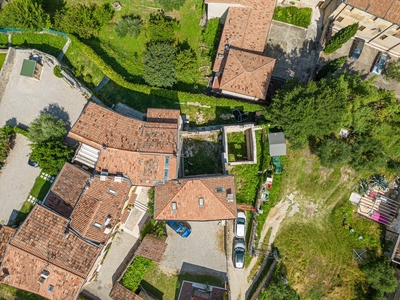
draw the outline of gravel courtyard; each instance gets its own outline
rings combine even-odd
[[[218,225],[219,221],[210,221],[206,222],[189,222],[192,232],[188,238],[183,238],[172,230],[168,225],[167,230],[168,237],[166,241],[168,245],[163,257],[161,265],[170,269],[175,269],[176,272],[188,273],[225,275],[227,271],[226,261],[226,257],[224,249],[224,226]]]
[[[30,122],[34,119],[44,110],[51,114],[59,117],[72,126],[79,116],[83,108],[87,101],[78,90],[73,89],[62,79],[56,77],[53,73],[53,66],[50,61],[49,64],[44,63],[43,72],[40,81],[20,75],[22,64],[24,59],[29,59],[30,50],[17,50],[8,82],[2,99],[0,99],[0,127],[5,124],[14,125],[19,124],[23,126],[28,126]]]
[[[40,173],[40,169],[32,167],[27,164],[28,160],[28,154],[30,153],[29,140],[24,136],[17,134],[14,148],[12,149],[4,167],[0,173],[0,195],[1,199],[0,206],[1,206],[0,213],[0,223],[7,224],[12,214],[20,210],[21,207],[27,198],[36,178]]]

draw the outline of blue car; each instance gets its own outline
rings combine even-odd
[[[190,235],[191,231],[191,230],[182,224],[181,222],[177,221],[169,220],[171,221],[167,221],[167,225],[168,225],[176,232],[184,238],[186,238]]]

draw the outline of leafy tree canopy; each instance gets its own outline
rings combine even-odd
[[[105,3],[101,6],[94,4],[87,5],[79,4],[69,5],[65,7],[60,11],[57,11],[55,17],[55,26],[58,30],[70,33],[77,34],[81,38],[88,39],[97,35],[100,28],[110,21],[113,16],[114,11],[110,4]]]
[[[40,114],[35,120],[31,122],[28,131],[28,137],[31,142],[36,143],[40,143],[48,141],[59,140],[63,139],[67,132],[66,125],[63,121],[56,118],[48,114]]]
[[[119,21],[115,27],[115,31],[118,36],[122,38],[126,36],[133,36],[135,39],[140,33],[142,25],[142,21],[139,16],[125,16]]]
[[[50,28],[50,20],[49,15],[45,13],[42,7],[38,1],[32,0],[15,0],[10,2],[5,6],[0,15],[0,27],[13,27],[21,29],[34,30],[38,30],[42,28]]]
[[[170,17],[165,15],[163,11],[158,11],[160,12],[150,14],[149,19],[147,31],[149,35],[150,42],[160,42],[158,41],[167,42],[174,42],[175,38],[174,33],[174,24],[176,24],[176,21]]]
[[[284,284],[282,280],[273,280],[260,295],[258,299],[261,300],[299,300],[299,297],[295,290],[288,285],[289,284]]]
[[[318,73],[317,77],[315,78],[318,80],[327,76],[330,74],[332,74],[338,69],[342,67],[345,62],[347,58],[347,56],[343,56],[338,58],[337,58],[329,62],[321,68],[321,69]]]
[[[163,87],[170,87],[174,85],[177,81],[175,73],[175,65],[176,49],[171,43],[167,42],[156,42],[148,45],[146,50],[143,56],[144,68],[144,72],[143,76],[145,80],[148,84],[152,86]]]
[[[398,59],[398,60],[390,62],[387,67],[385,71],[385,76],[387,79],[391,79],[399,83],[400,83],[400,59]]]
[[[395,273],[394,269],[390,266],[389,262],[385,259],[377,259],[379,260],[374,260],[364,266],[362,269],[366,278],[366,280],[370,287],[377,291],[380,296],[382,297],[384,293],[390,293],[395,291],[398,283],[394,275]]]
[[[329,54],[334,52],[340,48],[342,47],[342,45],[355,35],[358,30],[359,26],[359,23],[355,23],[343,28],[336,33],[329,41],[326,46],[324,50],[324,53]]]
[[[316,149],[322,165],[326,167],[331,168],[337,166],[342,166],[349,162],[352,158],[351,151],[351,145],[347,144],[345,140],[334,137],[332,138],[330,137],[323,140],[318,144]]]

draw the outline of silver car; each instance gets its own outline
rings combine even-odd
[[[234,242],[233,253],[233,263],[235,268],[239,268],[240,269],[244,267],[245,251],[245,243],[243,239],[239,239]]]
[[[379,53],[372,67],[371,71],[373,74],[380,75],[386,64],[388,59],[388,54],[384,52],[379,52]]]

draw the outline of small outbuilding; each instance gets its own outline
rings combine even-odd
[[[283,132],[277,132],[275,133],[270,133],[268,134],[269,146],[269,153],[271,157],[278,156],[285,156],[286,154],[286,140]]]

